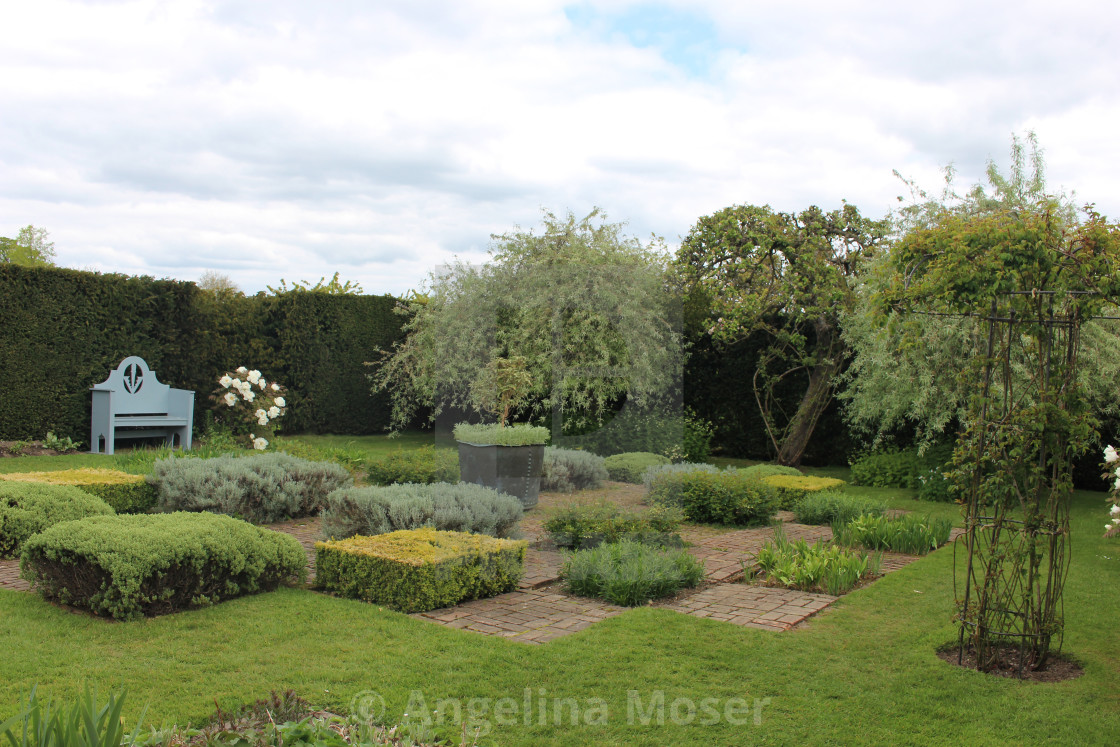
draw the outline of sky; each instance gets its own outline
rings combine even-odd
[[[582,216],[598,206],[636,237],[662,236],[672,249],[700,217],[735,204],[767,204],[782,212],[854,203],[865,216],[882,217],[908,193],[894,169],[937,191],[942,167],[953,162],[962,186],[978,181],[989,158],[1006,167],[1012,135],[1034,130],[1045,152],[1049,184],[1119,220],[1120,110],[1120,4],[1093,2],[777,2],[738,0],[555,2],[544,0],[372,1],[34,0],[0,5],[0,235],[13,237],[28,223],[49,230],[59,266],[193,281],[209,270],[226,275],[248,294],[291,281],[340,276],[372,294],[405,294],[451,257],[484,262],[493,234],[540,226],[542,209]]]

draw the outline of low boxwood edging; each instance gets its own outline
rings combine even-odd
[[[761,478],[767,484],[778,490],[779,509],[788,510],[794,509],[797,503],[808,495],[825,491],[836,491],[846,483],[842,480],[834,478],[797,475],[775,474]]]
[[[18,557],[23,544],[31,536],[61,522],[79,519],[89,516],[114,514],[113,509],[103,500],[72,486],[40,483],[0,482],[0,558]]]
[[[144,476],[108,469],[83,468],[67,470],[0,474],[0,480],[73,486],[102,499],[118,513],[142,513],[152,508],[156,500],[156,489],[146,481]]]
[[[401,531],[369,537],[357,536],[345,540],[316,543],[317,582],[322,588],[343,596],[383,605],[405,613],[421,612],[454,605],[465,600],[487,597],[513,590],[522,576],[527,543],[458,532],[442,532],[431,528]]]
[[[298,541],[290,535],[264,529],[227,516],[179,512],[167,514],[98,516],[56,524],[26,541],[21,558],[21,575],[35,586],[45,599],[86,609],[96,614],[127,620],[214,604],[238,596],[272,590],[285,581],[303,581],[306,573],[306,555]]]
[[[521,504],[517,498],[471,483],[435,483],[343,488],[330,493],[322,513],[321,531],[324,536],[333,539],[343,539],[356,535],[375,535],[427,526],[438,530],[467,532],[502,537],[508,536],[524,513]]]

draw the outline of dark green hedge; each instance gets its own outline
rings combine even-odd
[[[36,269],[0,263],[0,439],[39,439],[49,430],[88,443],[90,426],[90,386],[100,382],[128,355],[141,355],[163,383],[196,392],[195,425],[201,425],[219,375],[242,364],[259,369],[270,379],[288,386],[289,411],[280,424],[286,432],[379,433],[387,426],[389,413],[385,399],[371,395],[364,362],[372,358],[374,347],[387,347],[400,337],[401,317],[393,313],[395,299],[385,296],[342,296],[303,292],[274,296],[220,298],[199,290],[195,283],[94,273],[50,267]]]

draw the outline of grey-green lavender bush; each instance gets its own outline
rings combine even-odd
[[[584,489],[600,487],[605,480],[609,479],[604,458],[590,452],[552,447],[545,447],[540,489],[549,492],[565,492],[569,493]]]

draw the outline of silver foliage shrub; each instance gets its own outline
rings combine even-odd
[[[161,511],[206,511],[234,516],[258,524],[317,514],[325,504],[327,495],[335,490],[352,484],[353,478],[344,468],[334,462],[315,462],[280,453],[271,453],[259,456],[245,457],[224,456],[210,459],[173,458],[156,461],[148,480],[158,488],[157,509]]]
[[[571,492],[591,488],[598,488],[609,477],[603,457],[584,451],[551,447],[545,447],[540,489],[549,492]]]
[[[446,483],[418,484],[406,483],[387,486],[353,487],[336,490],[329,495],[322,513],[322,534],[328,538],[341,539],[356,535],[365,536],[429,526],[438,530],[467,532],[502,537],[508,536],[522,516],[523,508],[518,499],[489,488],[469,483],[450,484]]]

